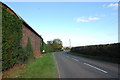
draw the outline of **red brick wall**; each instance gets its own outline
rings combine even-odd
[[[39,37],[32,31],[27,27],[25,27],[27,26],[23,24],[23,28],[22,32],[23,36],[22,34],[21,44],[23,47],[27,47],[26,46],[28,42],[28,38],[30,38],[31,44],[34,51],[34,56],[36,57],[40,56],[40,52],[41,54],[40,49],[40,44],[41,38]]]

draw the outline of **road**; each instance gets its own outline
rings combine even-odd
[[[111,63],[97,60],[87,58],[81,57],[76,56],[68,54],[65,52],[56,52],[58,53],[54,53],[54,55],[56,62],[58,70],[59,76],[59,78],[118,78],[118,64]]]

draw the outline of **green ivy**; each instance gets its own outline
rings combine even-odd
[[[30,38],[28,38],[28,42],[25,49],[26,49],[26,53],[27,59],[29,58],[33,58],[33,56],[34,56],[32,47],[31,43]]]
[[[22,37],[22,20],[21,20],[15,15],[10,14],[10,13],[3,8],[2,9],[2,69],[3,71],[8,69],[12,67],[16,64],[24,63],[25,62],[29,60],[29,58],[33,58],[34,57],[33,52],[32,46],[31,45],[30,38],[28,38],[28,42],[25,48],[22,48],[21,44],[20,46],[20,42]]]
[[[41,40],[40,45],[40,50],[42,54],[44,49],[44,44],[43,40]]]
[[[16,57],[17,59],[17,63],[21,64],[26,62],[30,59],[33,59],[34,57],[32,46],[30,40],[30,38],[28,38],[28,42],[25,48],[21,47],[20,45],[18,49],[18,51],[17,49],[15,53],[18,53],[18,56]]]
[[[13,15],[8,12],[3,8],[2,9],[2,62],[3,70],[5,70],[11,67],[15,64],[17,60],[16,55],[17,57],[18,53],[15,53],[18,49],[20,45],[20,41],[22,37],[22,22],[17,16]]]

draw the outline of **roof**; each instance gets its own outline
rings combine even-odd
[[[0,1],[0,5],[3,4],[1,5],[7,8],[15,15],[24,22],[22,23],[28,26],[27,27],[39,37],[42,39],[43,39],[32,27],[28,24],[26,23],[28,22],[26,22],[16,13],[9,7],[5,4],[1,2]]]

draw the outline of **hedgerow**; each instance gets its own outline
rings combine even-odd
[[[71,50],[71,52],[75,52],[79,54],[83,54],[93,56],[99,56],[108,57],[112,59],[113,58],[119,58],[119,50],[118,52],[120,44],[120,43],[116,43],[112,44],[100,45],[84,46],[78,47],[73,47]]]

